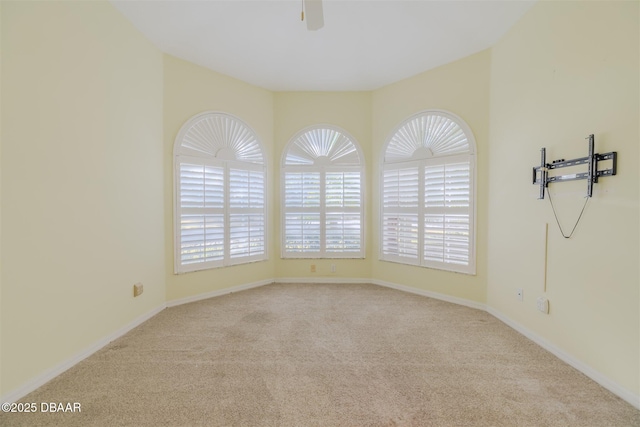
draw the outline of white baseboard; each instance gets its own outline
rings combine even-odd
[[[430,291],[420,289],[412,287],[379,280],[370,280],[369,283],[398,290],[423,296],[448,302],[480,310],[486,311],[486,306],[485,304],[470,300]]]
[[[316,283],[321,284],[362,284],[371,283],[371,279],[359,278],[331,277],[325,276],[320,277],[300,277],[302,278],[288,277],[278,278],[273,281],[276,283],[280,283],[291,284],[295,283],[308,284],[312,284]]]
[[[101,339],[65,361],[44,372],[16,389],[1,397],[0,402],[16,402],[25,396],[43,385],[101,349],[109,343],[122,336],[151,318],[166,308],[166,304],[161,305],[150,311],[136,318],[131,322],[112,333]]]
[[[228,288],[170,301],[141,316],[62,363],[54,367],[0,398],[0,402],[15,402],[96,352],[112,341],[122,336],[166,308],[263,286],[273,283],[340,283],[351,284],[368,283],[440,300],[476,309],[485,311],[492,315],[568,364],[586,375],[599,384],[640,410],[640,397],[606,377],[597,371],[573,357],[545,339],[535,334],[523,326],[505,316],[497,310],[482,303],[385,281],[359,278],[320,277],[314,278],[306,277],[304,278],[287,278],[269,279]]]
[[[494,308],[487,306],[486,311],[504,323],[551,353],[566,363],[584,374],[605,388],[618,396],[636,408],[640,410],[640,396],[637,395],[623,387],[564,351],[545,339],[539,336],[520,324],[510,319]]]
[[[537,335],[518,323],[512,320],[493,308],[487,305],[473,301],[433,292],[388,282],[376,280],[371,280],[370,283],[445,301],[485,311],[492,315],[504,323],[551,353],[566,363],[584,374],[605,388],[618,396],[636,408],[640,410],[640,396],[633,393],[567,353],[548,341]]]
[[[240,285],[200,294],[179,299],[166,302],[166,307],[172,307],[215,297],[263,286],[274,283],[275,279],[267,279],[261,281]]]

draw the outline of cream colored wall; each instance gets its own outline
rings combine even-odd
[[[2,165],[2,232],[1,277],[2,289],[2,382],[0,392],[3,396],[72,357],[132,321],[165,303],[163,202],[162,97],[162,55],[107,2],[2,2]],[[146,290],[140,297],[133,299],[132,285],[142,281]]]
[[[109,3],[66,2],[30,3],[0,2],[1,88],[0,122],[1,238],[0,266],[1,301],[0,394],[5,394],[167,301],[276,278],[373,279],[489,304],[490,308],[517,322],[636,395],[640,394],[639,244],[640,228],[638,167],[632,160],[640,159],[638,3],[540,2],[493,48],[369,93],[273,93],[156,51]],[[462,117],[473,130],[477,145],[477,275],[471,276],[378,261],[378,179],[381,154],[387,137],[402,120],[423,109],[445,109]],[[173,209],[172,152],[177,131],[188,118],[207,109],[236,114],[256,131],[263,143],[269,167],[269,261],[180,275],[173,275]],[[365,223],[366,260],[284,260],[280,258],[280,198],[279,167],[283,149],[295,132],[321,122],[342,127],[357,139],[364,152],[367,170]],[[550,158],[583,156],[587,149],[582,137],[595,132],[597,151],[617,150],[620,154],[619,175],[601,180],[573,240],[559,238],[547,201],[536,201],[537,190],[529,183],[531,166],[538,162],[539,148],[546,145]],[[563,223],[569,224],[576,216],[584,187],[581,183],[553,185]],[[535,297],[543,294],[545,223],[550,224],[547,291],[552,307],[549,316],[535,311]],[[146,286],[141,298],[132,299],[130,286],[141,280]],[[524,302],[514,299],[517,287],[524,288]]]
[[[487,181],[489,162],[489,78],[491,55],[489,49],[479,53],[374,91],[372,98],[372,117],[373,131],[371,189],[372,195],[372,220],[373,228],[370,253],[373,279],[416,288],[477,302],[485,302],[487,271],[486,247],[487,243],[487,199],[489,190]],[[458,114],[470,127],[476,139],[477,167],[476,275],[467,275],[404,265],[379,260],[379,196],[379,179],[381,159],[387,139],[398,125],[412,115],[425,109],[442,109]]]
[[[215,291],[230,287],[269,280],[274,277],[274,263],[275,253],[271,250],[267,261],[177,275],[173,271],[174,238],[173,227],[173,150],[175,139],[182,125],[191,117],[203,111],[218,111],[233,114],[249,125],[257,134],[264,148],[267,164],[272,164],[274,156],[273,131],[273,93],[182,60],[169,55],[164,55],[164,211],[166,240],[165,251],[167,286],[166,299],[170,301]],[[272,168],[268,168],[267,184],[269,197],[268,216],[270,222],[274,221],[272,188],[274,180]],[[273,230],[269,228],[268,239],[272,248],[274,239]]]
[[[275,136],[276,154],[273,160],[273,170],[279,171],[285,147],[298,132],[307,127],[319,124],[329,124],[343,129],[355,138],[363,151],[367,177],[371,177],[371,92],[281,92],[275,94]],[[338,278],[358,279],[370,277],[371,242],[371,206],[370,179],[366,178],[365,189],[365,240],[366,250],[365,259],[281,259],[281,237],[280,206],[282,197],[279,172],[273,186],[275,214],[273,224],[275,233],[273,257],[276,261],[276,277],[281,278],[295,278],[327,280]],[[311,265],[316,265],[316,272],[311,272]],[[336,267],[335,272],[331,272],[332,263]]]
[[[489,186],[488,305],[531,331],[577,360],[636,395],[640,394],[640,350],[639,199],[639,44],[639,2],[539,2],[493,49],[491,84],[491,122]],[[595,134],[596,152],[617,151],[619,171],[616,176],[601,179],[572,239],[561,238],[548,199],[537,201],[538,189],[531,184],[531,168],[539,163],[541,147],[547,147],[547,161],[587,156],[586,135]],[[552,184],[548,190],[555,196],[560,220],[567,233],[576,221],[586,194],[586,181]],[[544,289],[544,225],[549,223],[546,293]],[[550,314],[536,312],[535,299],[544,295],[550,300]],[[516,288],[524,289],[524,301],[516,301]],[[587,171],[584,167],[565,172]]]

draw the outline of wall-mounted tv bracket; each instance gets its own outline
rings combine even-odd
[[[570,160],[561,159],[546,163],[546,148],[541,148],[541,161],[540,166],[533,168],[533,184],[539,184],[540,188],[540,194],[539,199],[544,199],[545,195],[545,189],[550,183],[587,179],[587,197],[592,197],[593,191],[593,184],[598,182],[599,177],[611,176],[616,175],[617,167],[617,152],[612,152],[600,154],[594,152],[594,134],[588,135],[589,145],[589,152],[588,156]],[[555,176],[549,176],[549,171],[556,169],[574,166],[582,164],[587,164],[587,172]],[[612,167],[608,169],[598,170],[598,162],[612,159]]]

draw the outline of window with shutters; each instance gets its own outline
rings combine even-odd
[[[195,116],[185,123],[178,134],[174,148],[174,183],[175,272],[180,273],[262,260],[266,259],[266,176],[262,148],[255,133],[244,122],[226,113],[207,112]]]
[[[363,189],[364,167],[361,151],[355,140],[342,130],[331,126],[316,126],[302,131],[289,142],[283,156],[281,173],[282,191],[282,257],[287,258],[364,258],[363,208]]]
[[[475,144],[471,130],[459,117],[445,111],[425,111],[409,118],[399,126],[388,141],[385,148],[381,176],[381,231],[380,258],[384,260],[471,274],[475,274]]]

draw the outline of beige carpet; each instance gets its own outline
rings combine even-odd
[[[168,309],[21,400],[25,402],[81,402],[81,413],[0,414],[0,426],[323,426],[640,426],[640,412],[485,312],[372,285],[303,285],[277,284]]]

